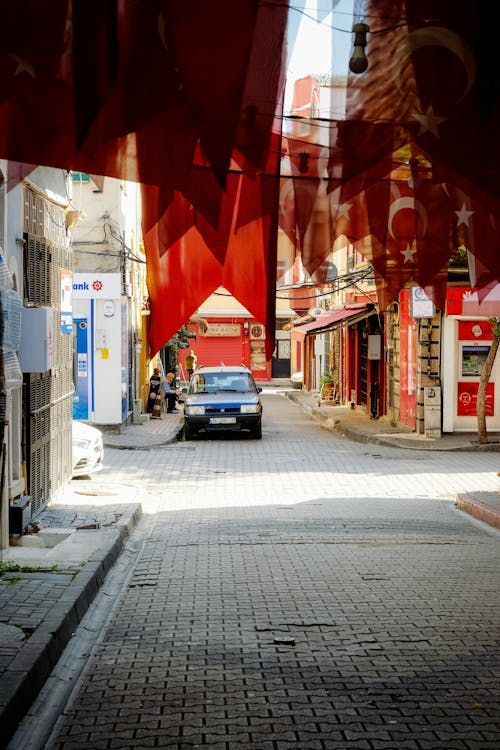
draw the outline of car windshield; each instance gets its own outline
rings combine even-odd
[[[202,393],[212,393],[221,391],[238,392],[256,392],[256,386],[252,377],[247,373],[195,373],[192,378],[189,389],[189,394]]]

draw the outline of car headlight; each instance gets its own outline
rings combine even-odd
[[[205,413],[205,408],[204,406],[196,405],[192,405],[186,404],[184,409],[184,413],[187,415],[193,416],[198,415],[204,415]]]
[[[241,407],[241,413],[252,414],[259,413],[260,411],[260,405],[258,404],[242,404]]]
[[[90,441],[88,440],[83,439],[79,438],[74,438],[72,441],[72,445],[79,448],[86,449],[90,446]]]

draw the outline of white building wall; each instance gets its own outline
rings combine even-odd
[[[142,288],[137,279],[140,273],[146,274],[139,242],[141,236],[140,223],[140,185],[105,177],[100,191],[92,181],[73,182],[72,205],[81,212],[81,217],[72,232],[72,245],[74,250],[75,270],[78,274],[96,273],[104,276],[119,275],[120,295],[112,297],[116,313],[111,317],[105,316],[100,299],[96,296],[93,311],[92,389],[92,410],[89,418],[99,424],[117,424],[126,420],[131,411],[133,399],[137,396],[141,379],[137,371],[140,366],[139,356],[129,350],[133,341],[140,340],[142,327],[141,310],[141,299],[133,299],[134,290]],[[101,347],[103,334],[106,340]]]

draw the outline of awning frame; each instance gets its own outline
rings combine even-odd
[[[321,321],[321,316],[316,320],[297,327],[291,331],[292,339],[302,341],[308,336],[312,336],[328,332],[340,326],[345,326],[354,324],[377,313],[374,305],[372,304],[360,308],[345,308],[332,312],[330,319]]]

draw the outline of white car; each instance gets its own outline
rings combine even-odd
[[[72,427],[72,447],[73,469],[72,476],[75,477],[89,475],[99,471],[103,468],[103,437],[101,431],[94,427],[83,422],[73,420]]]

